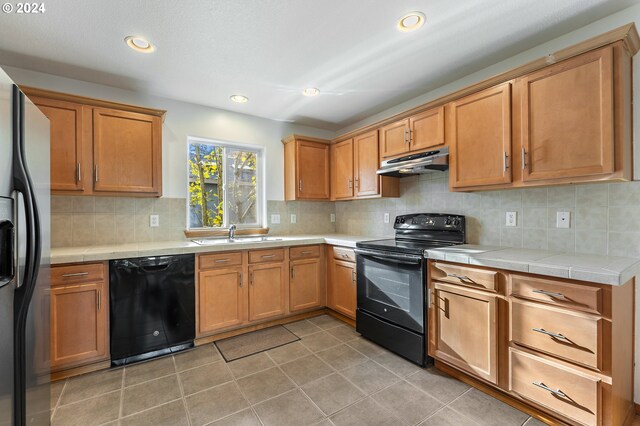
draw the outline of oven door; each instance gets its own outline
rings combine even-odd
[[[356,249],[357,275],[357,305],[358,309],[375,315],[395,324],[420,333],[424,333],[425,301],[425,261],[422,256],[402,254],[371,250]]]

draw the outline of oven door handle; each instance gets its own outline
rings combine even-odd
[[[412,264],[419,264],[424,259],[420,256],[398,254],[386,252],[380,252],[360,249],[356,248],[354,251],[356,254],[364,256],[371,257],[385,261],[393,260],[399,263]]]

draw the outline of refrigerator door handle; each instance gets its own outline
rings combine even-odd
[[[28,310],[36,285],[41,257],[41,232],[38,208],[33,188],[34,188],[25,159],[24,98],[18,87],[14,85],[12,92],[13,115],[12,119],[13,129],[13,184],[14,190],[22,194],[22,199],[24,204],[26,221],[26,253],[24,269],[24,275],[18,284],[14,296],[14,365],[14,402],[13,425],[18,426],[26,425],[26,327]]]

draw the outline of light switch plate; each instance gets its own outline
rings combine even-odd
[[[506,219],[505,226],[509,227],[513,227],[517,226],[517,212],[506,212]]]
[[[559,228],[570,228],[570,212],[564,212],[558,211],[557,214],[557,220],[556,227]]]
[[[297,223],[297,215],[295,214],[291,214],[290,217],[290,223],[294,224]]]
[[[159,227],[159,215],[157,214],[152,214],[151,216],[150,214],[150,219],[149,226],[152,227]]]
[[[272,214],[271,217],[271,223],[274,224],[280,224],[280,215],[278,214]]]
[[[384,223],[388,224],[390,221],[390,217],[389,213],[384,213]]]
[[[335,213],[331,213],[330,216],[330,222],[335,223],[336,221],[336,215]]]

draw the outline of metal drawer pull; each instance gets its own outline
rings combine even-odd
[[[532,328],[532,332],[533,331],[547,335],[557,339],[568,340],[567,337],[566,337],[561,334],[550,332],[545,330],[541,328]]]
[[[455,274],[447,274],[448,277],[451,277],[459,279],[463,281],[473,281],[467,276],[463,276]]]
[[[86,276],[90,274],[87,272],[80,272],[78,273],[73,273],[63,274],[62,277],[71,277]]]
[[[540,382],[532,382],[532,384],[545,390],[546,390],[554,395],[564,398],[567,398],[567,395],[559,389],[555,390],[545,385],[544,383]]]
[[[94,176],[95,182],[99,182],[98,165],[95,165],[94,174]]]
[[[309,254],[313,254],[313,251],[302,251],[301,254],[304,255]]]
[[[261,257],[265,259],[272,258],[273,258],[277,255],[273,254],[269,254],[271,255],[262,255]]]
[[[243,274],[241,271],[239,274],[239,287],[242,288],[243,284]]]
[[[217,263],[225,263],[230,261],[230,259],[226,258],[228,259],[218,259],[214,261]]]
[[[522,147],[521,154],[522,169],[524,170],[526,167],[527,166],[526,161],[526,155],[527,155],[526,151],[524,147]]]
[[[562,293],[558,293],[550,292],[542,290],[532,290],[532,292],[549,296],[553,298],[559,298],[564,299],[565,297]]]
[[[81,165],[79,162],[77,165],[77,181],[78,183],[81,182]]]

